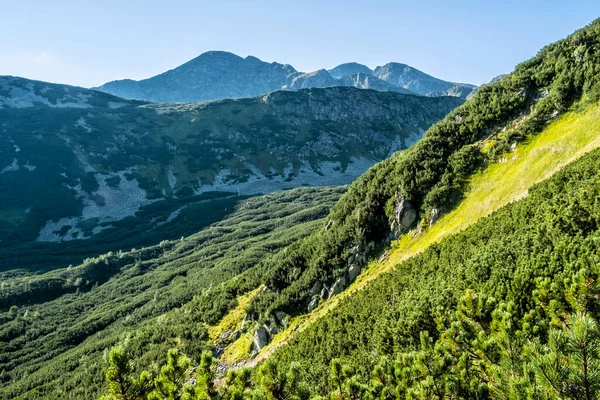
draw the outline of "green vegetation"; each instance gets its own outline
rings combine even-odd
[[[243,398],[310,398],[316,396],[339,399],[451,398],[460,399],[566,399],[594,399],[600,397],[600,332],[598,324],[600,314],[600,150],[595,150],[531,189],[528,196],[503,208],[464,231],[446,238],[421,254],[407,260],[352,296],[345,297],[337,308],[292,339],[247,378]],[[265,370],[272,371],[266,385],[263,375]],[[222,390],[230,390],[227,381]]]
[[[510,150],[512,144],[530,138],[554,118],[575,104],[583,108],[597,101],[600,94],[600,54],[596,51],[600,44],[600,19],[567,38],[542,49],[536,57],[517,66],[514,72],[498,82],[481,88],[472,99],[456,109],[426,132],[423,139],[410,148],[373,167],[351,185],[348,191],[336,205],[330,214],[331,229],[319,232],[296,244],[286,254],[280,254],[272,267],[266,282],[268,290],[253,298],[247,311],[265,318],[277,310],[298,314],[304,311],[309,301],[309,290],[317,280],[330,284],[347,270],[349,257],[354,247],[366,248],[370,242],[383,243],[390,237],[390,219],[397,203],[402,200],[409,202],[418,210],[422,228],[427,226],[432,212],[443,214],[452,209],[462,198],[470,177],[484,162],[495,162]]]
[[[498,324],[503,320],[514,336],[546,344],[552,327],[568,326],[568,315],[584,311],[597,320],[598,310],[594,296],[599,265],[600,216],[599,211],[600,151],[596,150],[543,183],[531,188],[529,195],[520,201],[510,204],[462,232],[443,240],[422,253],[401,263],[393,272],[385,274],[362,290],[341,300],[340,305],[277,351],[274,358],[282,369],[292,362],[300,362],[307,381],[316,393],[324,394],[328,391],[327,371],[330,361],[338,356],[352,367],[365,384],[382,359],[400,360],[408,353],[422,351],[422,341],[431,341],[437,357],[433,361],[446,372],[448,396],[452,396],[450,380],[471,375],[467,372],[472,366],[472,379],[454,387],[468,392],[454,392],[458,397],[473,398],[481,384],[489,385],[495,382],[484,377],[485,367],[501,365],[500,354],[507,354],[494,348],[495,334],[502,334]],[[435,381],[445,385],[441,374]],[[471,346],[489,346],[476,349]]]
[[[87,260],[80,265],[34,276],[13,277],[2,281],[0,294],[4,310],[0,312],[0,366],[3,382],[0,388],[0,398],[94,398],[102,386],[102,358],[105,350],[120,343],[145,366],[163,359],[168,348],[176,347],[197,362],[203,351],[210,349],[214,343],[208,335],[215,330],[206,326],[215,325],[231,310],[246,300],[242,296],[259,287],[263,280],[262,276],[274,254],[317,229],[330,208],[343,192],[343,188],[327,187],[323,188],[301,188],[244,200],[227,218],[191,236],[138,250],[110,253]]]
[[[0,88],[7,88],[0,96],[0,177],[0,271],[19,269],[37,271],[68,266],[109,251],[157,244],[160,240],[176,238],[193,233],[225,216],[219,209],[232,208],[232,201],[214,204],[214,213],[206,213],[205,225],[190,223],[188,207],[215,195],[205,191],[224,191],[245,195],[253,195],[310,184],[316,186],[348,184],[372,164],[385,158],[393,151],[405,145],[463,101],[456,98],[432,98],[349,88],[310,89],[293,92],[278,92],[256,98],[189,104],[152,104],[120,99],[99,92],[78,88],[78,107],[53,107],[55,97],[76,90],[65,85],[53,85],[16,78],[0,77]],[[35,102],[29,106],[9,106],[23,89],[29,95],[35,93],[49,104]],[[75,239],[97,239],[88,244],[55,243]],[[182,213],[169,223],[160,225],[180,209]],[[350,162],[357,159],[361,161],[349,168]]]

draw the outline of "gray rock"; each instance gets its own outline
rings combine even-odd
[[[339,278],[335,281],[329,292],[329,298],[330,298],[340,293],[345,289],[347,285],[347,281],[345,277],[343,276]]]
[[[240,338],[242,334],[242,331],[241,330],[234,332],[231,336],[230,341],[233,342],[234,342]]]
[[[279,325],[283,327],[284,329],[287,328],[287,324],[286,320],[287,314],[281,311],[277,311],[276,313],[275,311],[275,316]]]
[[[269,343],[269,339],[270,337],[268,329],[264,326],[259,326],[255,332],[253,341],[255,350],[259,351],[263,348]]]
[[[270,335],[274,335],[278,333],[279,331],[279,329],[276,321],[275,318],[272,317],[269,322],[268,329]]]
[[[417,212],[414,208],[410,202],[401,197],[396,202],[391,221],[390,227],[396,238],[403,234],[408,232],[415,222],[417,218]]]
[[[361,272],[361,266],[357,264],[352,264],[354,265],[351,265],[348,271],[349,282],[350,281],[351,282],[355,280]]]
[[[309,313],[316,309],[319,303],[319,297],[312,299],[310,303],[308,305],[307,310]]]
[[[109,82],[95,89],[125,98],[163,102],[195,102],[231,98],[240,98],[251,97],[282,89],[294,89],[320,87],[345,86],[383,91],[390,91],[419,94],[429,96],[454,96],[465,98],[476,86],[443,81],[404,64],[390,63],[372,70],[365,66],[355,63],[343,64],[329,71],[322,69],[307,73],[298,71],[288,64],[269,63],[252,56],[243,58],[231,53],[220,51],[208,51],[178,67],[150,78],[138,81],[128,79]]]
[[[386,250],[383,255],[379,258],[378,262],[380,262],[380,263],[388,260],[389,258],[390,250]]]
[[[436,222],[438,221],[441,216],[439,209],[435,208],[433,208],[430,212],[428,220],[428,225],[432,225]]]
[[[309,296],[312,297],[320,293],[321,290],[323,286],[321,282],[319,281],[317,281],[312,287],[309,291]]]
[[[327,299],[329,296],[329,288],[325,285],[324,284],[319,297],[323,300]]]

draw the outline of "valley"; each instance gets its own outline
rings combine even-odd
[[[305,73],[285,64],[211,50],[175,68],[146,79],[112,81],[91,89],[0,75],[0,399],[201,400],[376,400],[410,399],[547,400],[600,398],[600,113],[600,22],[599,18],[516,65],[513,70],[479,86],[443,81],[402,62],[373,67],[353,62]]]

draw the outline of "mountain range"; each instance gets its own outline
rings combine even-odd
[[[373,70],[364,65],[353,63],[342,64],[330,70],[322,69],[307,73],[297,71],[290,64],[268,63],[252,56],[244,58],[228,52],[218,51],[209,51],[174,69],[144,80],[136,81],[128,79],[109,82],[94,89],[125,98],[161,102],[194,102],[233,98],[253,97],[278,90],[290,90],[306,88],[319,88],[337,86],[347,86],[393,92],[418,94],[426,96],[453,96],[465,99],[476,86],[473,85],[448,82],[433,77],[405,64],[391,63],[378,67]]]
[[[338,86],[275,91],[249,98],[193,103],[164,103],[120,98],[104,92],[9,77],[0,77],[0,207],[3,241],[0,245],[0,398],[15,399],[246,399],[600,399],[600,185],[600,19],[540,51],[504,75],[470,93],[467,100]],[[365,66],[350,63],[326,73],[335,80],[350,76],[372,77]],[[382,68],[378,72],[392,82],[408,84],[394,68]],[[310,79],[330,79],[318,70]],[[353,180],[348,186],[322,186]]]
[[[174,220],[188,204],[204,200],[215,191],[239,197],[308,185],[341,185],[350,183],[375,163],[417,141],[428,127],[463,101],[454,97],[427,97],[344,87],[274,92],[254,98],[197,103],[164,104],[121,99],[98,91],[10,77],[0,77],[0,119],[2,123],[0,153],[0,246],[28,242],[57,242],[88,238],[119,226],[119,222],[144,214],[143,210],[165,207],[163,216],[153,215],[152,229]]]

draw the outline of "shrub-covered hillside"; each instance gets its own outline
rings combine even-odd
[[[419,224],[423,228],[433,223],[460,200],[469,176],[484,163],[501,161],[504,155],[514,144],[538,132],[549,122],[582,98],[583,104],[596,101],[600,94],[600,19],[567,38],[542,49],[537,56],[517,66],[515,71],[498,82],[482,87],[472,99],[456,109],[426,132],[423,139],[406,151],[400,152],[369,170],[354,183],[334,208],[328,219],[327,228],[296,244],[273,264],[266,283],[269,289],[254,298],[248,311],[257,318],[266,318],[276,310],[299,313],[309,310],[316,282],[320,281],[329,287],[329,296],[338,292],[357,274],[378,245],[391,238],[396,238]]]
[[[171,351],[156,379],[151,380],[152,373],[142,374],[143,385],[132,385],[129,393],[145,398],[167,398],[168,393],[187,393],[188,399],[221,398],[308,399],[317,396],[333,399],[490,399],[597,399],[600,395],[600,301],[600,150],[595,150],[530,190],[528,197],[508,205],[462,232],[446,238],[423,253],[399,264],[395,270],[383,275],[363,290],[343,299],[340,305],[291,340],[255,370],[232,370],[220,385],[215,386],[214,368],[209,353],[203,356],[197,369],[175,349]],[[127,374],[118,360],[127,360],[128,353],[118,347],[112,351],[106,372],[111,394],[119,398],[118,378],[137,383],[138,376]]]
[[[171,227],[188,224],[178,215],[190,205],[205,199],[208,192],[226,192],[237,195],[258,195],[305,185],[320,186],[349,184],[375,163],[418,140],[426,129],[463,101],[449,96],[436,98],[342,87],[275,92],[260,97],[199,103],[157,104],[125,100],[91,90],[9,77],[0,77],[0,248],[9,248],[12,257],[1,258],[0,270],[23,267],[18,257],[27,257],[27,248],[20,252],[24,243],[35,242],[44,244],[96,239],[105,244],[103,252],[123,247],[140,237],[160,237],[146,234],[166,222]],[[160,239],[150,243],[139,240],[134,246],[159,243]],[[137,233],[124,238],[132,227]]]
[[[108,253],[75,266],[56,270],[36,276],[19,276],[3,279],[0,292],[0,398],[94,398],[102,386],[103,354],[106,349],[119,343],[127,343],[130,350],[146,364],[158,362],[168,348],[176,345],[197,360],[201,351],[212,347],[205,327],[219,321],[228,310],[237,305],[237,297],[261,285],[263,273],[273,255],[293,242],[311,233],[322,224],[322,219],[343,192],[344,188],[326,187],[322,188],[301,188],[244,200],[231,215],[191,236],[136,250]]]

